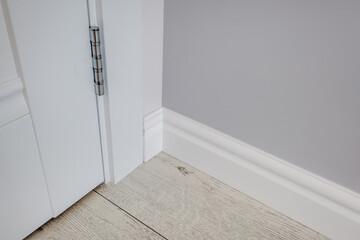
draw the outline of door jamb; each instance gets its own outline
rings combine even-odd
[[[105,80],[104,83],[105,95],[101,96],[96,95],[97,109],[99,127],[99,131],[101,148],[102,158],[104,177],[104,183],[114,182],[114,178],[113,165],[111,153],[111,132],[109,118],[108,100],[107,95],[106,67],[106,63],[103,61],[103,72]],[[87,0],[88,14],[89,22],[89,26],[93,26],[95,25],[100,27],[101,33],[103,29],[102,19],[101,2],[96,0]],[[103,34],[100,33],[102,45],[101,43],[103,59],[105,59],[105,49],[104,45]]]

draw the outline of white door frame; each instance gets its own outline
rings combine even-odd
[[[143,157],[142,88],[142,45],[141,32],[142,28],[141,21],[141,0],[88,0],[89,20],[89,24],[99,26],[102,33],[102,53],[105,60],[103,64],[105,82],[104,80],[105,95],[97,97],[99,124],[99,128],[101,139],[104,174],[104,183],[112,182],[116,183],[119,181],[143,162]]]
[[[111,164],[109,153],[112,149],[109,149],[111,141],[110,134],[108,134],[108,127],[109,125],[106,120],[110,117],[106,114],[109,112],[105,110],[106,102],[105,104],[106,99],[106,95],[102,96],[96,96],[97,101],[99,126],[100,138],[102,152],[102,156],[104,176],[104,182],[108,183],[114,179],[113,174],[113,168]],[[94,25],[98,26],[102,25],[101,22],[102,17],[101,16],[101,12],[100,5],[99,1],[93,0],[88,0],[87,3],[88,7],[89,21],[89,27]],[[104,70],[104,74],[105,80],[106,78],[106,64],[104,61],[103,66]],[[105,49],[103,48],[102,50],[103,58],[105,55]],[[103,33],[99,36],[103,37]],[[103,39],[100,40],[103,44]],[[108,87],[104,86],[105,90]],[[104,85],[106,85],[106,80],[105,81]],[[103,30],[102,26],[100,29]],[[102,47],[105,45],[101,44]]]

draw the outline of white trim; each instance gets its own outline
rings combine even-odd
[[[141,40],[142,26],[142,9],[141,0],[123,1],[109,1],[95,0],[97,24],[103,31],[102,37],[104,61],[103,65],[105,74],[105,95],[103,96],[105,107],[106,133],[107,137],[110,175],[114,183],[118,182],[136,168],[143,162],[143,129],[142,96],[143,91],[142,82],[142,44]]]
[[[23,85],[20,78],[15,78],[0,84],[0,127],[12,121],[29,113],[28,107],[24,97],[23,89]]]
[[[159,109],[151,113],[144,118],[144,160],[145,162],[149,160],[153,157],[155,156],[162,151],[163,145],[163,113],[162,108]]]
[[[96,96],[99,127],[99,131],[101,148],[103,168],[104,178],[104,183],[114,182],[114,172],[112,159],[110,156],[111,148],[110,144],[111,140],[109,132],[110,132],[109,127],[109,116],[108,112],[106,108],[107,101],[106,96]],[[101,6],[99,0],[87,0],[89,26],[100,26],[102,32],[103,30],[103,26],[101,19],[102,19]],[[104,48],[103,49],[104,43],[104,38],[101,39],[102,45],[102,51],[103,57],[105,57]],[[106,68],[105,63],[103,63],[104,75],[106,80]],[[103,34],[100,35],[103,37]],[[106,85],[105,88],[107,90]]]
[[[242,142],[184,116],[164,108],[163,112],[164,116],[163,128],[164,132],[163,138],[164,142],[163,150],[173,156],[246,194],[303,224],[333,239],[359,239],[360,233],[360,195],[336,184]]]
[[[112,177],[113,170],[111,166],[112,166],[110,161],[109,150],[109,136],[107,128],[107,123],[106,112],[105,108],[104,99],[102,96],[96,96],[97,98],[97,106],[99,126],[99,131],[101,147],[102,157],[103,166],[104,178],[104,183],[108,183],[113,180],[113,175]]]

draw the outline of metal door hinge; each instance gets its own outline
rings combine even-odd
[[[101,46],[100,35],[100,31],[98,26],[91,26],[90,28],[89,26],[90,40],[91,45],[92,61],[94,79],[95,91],[98,96],[100,96],[104,95],[104,83],[103,72],[102,61]]]

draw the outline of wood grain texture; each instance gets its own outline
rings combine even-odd
[[[270,208],[193,168],[164,153],[161,153],[148,162],[143,164],[117,184],[100,185],[95,191],[100,194],[128,212],[132,215],[169,239],[287,239],[327,239],[327,238],[277,212]]]
[[[90,193],[58,217],[51,220],[42,227],[30,235],[27,240],[61,239],[72,240],[95,240],[102,239],[107,240],[114,239],[164,239],[156,233],[123,211],[95,192],[90,192]]]

